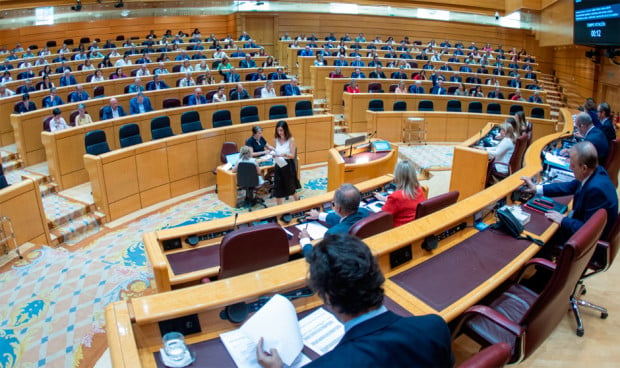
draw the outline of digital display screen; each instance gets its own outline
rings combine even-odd
[[[593,45],[610,46],[620,46],[620,2],[617,0],[575,0],[574,5],[574,43],[577,44],[595,46]]]

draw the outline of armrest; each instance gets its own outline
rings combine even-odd
[[[453,339],[457,337],[464,323],[468,320],[476,316],[480,316],[487,319],[518,337],[520,337],[525,332],[523,327],[491,308],[487,306],[480,305],[476,305],[467,309],[463,314],[463,316],[453,334]]]
[[[517,283],[520,283],[522,277],[526,270],[533,266],[540,266],[550,271],[555,271],[557,265],[554,263],[546,259],[542,258],[534,258],[530,260],[522,267],[522,268],[517,277],[516,280]]]

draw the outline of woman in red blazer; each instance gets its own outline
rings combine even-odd
[[[374,194],[376,198],[381,201],[386,201],[381,210],[392,214],[394,221],[394,227],[402,225],[415,219],[417,206],[418,204],[426,199],[421,186],[417,178],[415,167],[409,160],[401,160],[396,166],[394,173],[394,182],[396,189],[393,193],[386,197],[378,193]]]

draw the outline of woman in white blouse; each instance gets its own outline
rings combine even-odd
[[[498,173],[507,174],[509,171],[509,163],[514,151],[516,138],[513,127],[513,124],[507,121],[500,125],[500,132],[498,136],[501,140],[497,146],[488,148],[487,150],[490,156],[495,158],[495,164],[500,163],[500,165],[495,165],[495,169]]]

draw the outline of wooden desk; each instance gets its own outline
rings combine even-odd
[[[414,111],[418,111],[418,105],[421,100],[432,100],[434,105],[434,111],[446,111],[448,100],[460,100],[463,111],[467,111],[469,103],[475,101],[481,102],[485,113],[489,103],[496,103],[500,104],[502,115],[509,115],[509,110],[512,105],[522,105],[526,116],[531,116],[531,110],[536,107],[542,108],[545,112],[545,116],[550,116],[550,105],[546,104],[538,104],[499,99],[479,98],[463,96],[439,95],[417,94],[372,93],[351,93],[343,92],[344,104],[344,119],[351,132],[365,132],[367,128],[367,113],[369,101],[373,99],[379,99],[383,101],[385,111],[392,111],[394,102],[397,101],[405,101],[409,110]],[[429,135],[429,141],[433,140]]]
[[[238,204],[238,197],[239,189],[237,185],[237,174],[231,170],[226,168],[224,164],[217,167],[217,189],[218,199],[223,202],[232,207],[236,207]],[[264,178],[268,171],[274,169],[273,164],[268,166],[260,166],[262,175]],[[300,174],[300,166],[298,163],[297,168],[297,178]]]
[[[84,165],[91,183],[93,196],[98,210],[106,214],[106,220],[110,221],[167,199],[213,185],[215,181],[212,170],[220,164],[220,152],[223,142],[232,141],[241,146],[251,134],[251,125],[237,124],[232,126],[205,130],[166,138],[112,151],[98,156],[83,154]],[[317,161],[318,156],[321,162],[333,144],[332,140],[325,137],[333,137],[333,115],[317,115],[286,119],[296,139],[300,164]],[[261,122],[262,127],[267,131],[275,128],[276,120]],[[108,127],[108,137],[113,136],[112,127]],[[204,105],[209,107],[217,104]]]
[[[260,271],[202,285],[110,304],[106,311],[108,341],[114,367],[155,367],[153,353],[161,347],[161,336],[158,329],[158,322],[197,313],[202,332],[186,336],[186,341],[190,344],[216,338],[220,333],[238,327],[219,318],[219,313],[224,306],[244,301],[254,301],[260,296],[292,290],[304,286],[308,267],[303,259]],[[412,314],[437,313],[447,321],[452,321],[470,306],[478,302],[512,275],[538,251],[539,247],[533,244],[525,247],[487,279],[467,290],[462,290],[449,305],[437,309],[395,283],[394,277],[436,257],[449,256],[450,250],[478,234],[477,230],[468,228],[440,242],[438,248],[432,252],[423,251],[419,246],[425,237],[435,234],[462,222],[471,223],[475,214],[509,194],[522,183],[518,176],[535,174],[541,170],[540,153],[549,142],[562,137],[563,133],[556,133],[534,142],[526,155],[524,168],[494,186],[467,198],[454,205],[423,218],[364,240],[378,258],[380,267],[388,279],[385,284],[386,295]],[[411,247],[414,259],[396,267],[390,267],[390,254],[404,247]],[[319,303],[314,297],[295,301],[298,311],[309,308]],[[553,224],[536,237],[547,239],[551,236],[557,226]],[[444,283],[452,281],[448,278],[437,277]]]
[[[224,232],[230,231],[235,223],[234,217],[228,217],[186,226],[144,234],[145,251],[153,268],[155,280],[155,288],[157,292],[162,292],[198,284],[202,278],[216,276],[219,270],[218,248],[214,250],[216,259],[212,260],[213,266],[186,273],[175,273],[167,256],[198,250],[209,252],[207,248],[212,248],[219,245]],[[254,222],[274,218],[283,226],[296,224],[299,217],[312,208],[320,208],[323,204],[333,201],[333,191],[321,195],[286,203],[282,205],[250,212],[240,213],[236,221],[237,226],[250,225]],[[386,175],[356,184],[365,197],[372,196],[374,189],[379,188],[392,181],[392,175]],[[186,238],[194,235],[210,239],[199,242],[194,248],[186,243]],[[296,244],[296,239],[291,239],[291,254],[299,253],[301,248]],[[280,219],[283,214],[291,214],[294,219],[290,224],[286,224]],[[166,249],[169,245],[179,246],[179,249]]]
[[[18,152],[24,160],[27,166],[46,160],[41,137],[44,119],[51,116],[53,108],[46,108],[22,114],[10,114],[10,120],[15,138],[15,142]],[[163,105],[163,100],[170,98],[175,98],[182,101],[183,97],[192,93],[196,87],[178,87],[168,89],[144,92],[149,97],[154,108],[158,108]],[[109,98],[100,98],[84,101],[85,105],[94,122],[99,121],[99,112],[102,107],[109,105]],[[115,96],[124,109],[129,115],[129,102],[136,94],[123,94]],[[78,103],[69,103],[59,107],[68,121],[70,112],[77,110]],[[232,101],[239,107],[231,110],[233,122],[239,122],[239,114],[242,104],[248,104],[248,101]],[[247,82],[246,88],[252,90],[256,87],[263,86],[265,82]],[[159,115],[166,115],[170,113],[169,109],[158,109],[153,112]],[[203,93],[217,89],[219,85],[212,85],[203,87]],[[235,83],[225,84],[227,90],[234,88]],[[207,104],[213,106],[227,106],[219,103]],[[289,82],[283,81],[275,84],[278,86]],[[294,111],[294,104],[292,109],[288,106],[288,111]],[[211,115],[209,118],[202,121],[211,121]],[[130,116],[134,121],[137,116]],[[151,131],[150,128],[142,132]]]
[[[357,125],[361,131],[370,132],[377,132],[377,136],[392,142],[402,142],[402,131],[407,127],[407,119],[411,117],[419,117],[425,120],[427,128],[427,142],[461,142],[475,136],[482,137],[481,131],[490,121],[499,124],[511,115],[483,114],[476,113],[435,111],[431,112],[413,111],[402,112],[398,111],[388,111],[378,112],[366,110],[366,127],[361,128],[361,123]],[[532,124],[533,141],[550,134],[556,132],[556,121],[548,119],[527,118]]]
[[[369,179],[383,175],[392,173],[398,159],[398,146],[392,144],[392,149],[388,152],[381,152],[375,153],[371,151],[371,146],[366,141],[353,147],[347,147],[343,146],[329,150],[327,159],[328,165],[328,180],[327,191],[335,190],[345,183],[359,183]],[[351,153],[351,157],[347,156]]]

